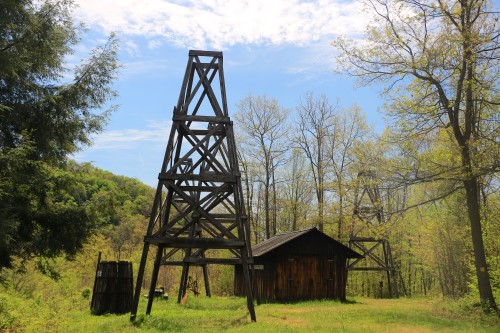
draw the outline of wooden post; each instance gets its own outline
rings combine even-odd
[[[96,271],[94,281],[96,281],[98,276],[98,273],[99,265],[101,261],[101,256],[102,252],[100,251],[99,250],[97,263],[96,267]],[[96,291],[96,285],[94,282],[94,285],[91,300],[91,309],[93,306],[94,302],[94,298]]]
[[[211,294],[209,281],[208,268],[206,264],[202,265],[203,274],[204,278],[205,288],[206,295],[207,297],[211,297]]]

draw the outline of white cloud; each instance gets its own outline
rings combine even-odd
[[[316,43],[312,43],[306,48],[302,51],[302,55],[295,62],[291,63],[287,70],[289,73],[298,74],[310,73],[309,74],[323,73],[326,69],[333,68],[335,64],[334,50],[330,43],[318,42]]]
[[[236,44],[284,44],[303,45],[319,40],[331,38],[337,35],[353,35],[361,33],[367,21],[364,17],[361,5],[356,1],[326,0],[302,1],[298,0],[259,0],[245,1],[209,0],[141,0],[76,0],[80,7],[75,14],[83,21],[92,26],[97,26],[106,31],[115,31],[126,35],[156,38],[161,37],[178,46],[193,48],[209,48],[223,49]],[[152,42],[149,46],[155,46],[157,42]]]
[[[122,63],[123,69],[120,71],[123,76],[129,77],[146,73],[149,75],[160,74],[164,73],[168,67],[168,61],[163,59],[147,59],[145,60],[139,60],[127,61]]]
[[[170,131],[171,123],[169,122],[161,122],[159,123],[151,124],[145,129],[127,129],[106,131],[96,136],[93,141],[93,145],[86,149],[86,151],[101,150],[126,150],[137,149],[138,145],[145,143],[154,143],[162,145],[166,145]]]
[[[148,42],[148,48],[151,49],[155,49],[161,46],[162,45],[161,41],[157,40],[151,40],[149,41]]]
[[[135,57],[139,57],[140,55],[139,47],[136,43],[131,40],[128,40],[124,42],[124,46],[126,51],[130,56]]]

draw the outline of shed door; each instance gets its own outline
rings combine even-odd
[[[297,262],[296,258],[289,258],[287,261],[287,298],[289,299],[293,299],[296,297],[297,293],[297,285],[296,287],[297,279]]]
[[[327,297],[330,298],[335,298],[335,262],[333,259],[329,259],[326,263],[326,267],[327,287]]]

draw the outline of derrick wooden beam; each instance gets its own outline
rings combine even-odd
[[[245,246],[245,242],[238,239],[225,239],[203,238],[194,238],[155,236],[146,236],[144,239],[145,242],[156,245],[161,245],[165,247],[186,248],[200,248],[223,249],[237,249],[241,248]]]
[[[219,51],[215,51],[197,50],[190,50],[189,52],[189,56],[205,56],[210,57],[221,58],[223,57],[223,53]]]
[[[189,180],[207,182],[233,183],[236,182],[236,176],[229,174],[206,174],[202,175],[186,174],[177,174],[159,173],[158,179],[163,181],[170,180]]]
[[[173,121],[186,122],[200,122],[215,123],[228,124],[231,122],[229,117],[223,116],[205,116],[195,115],[175,114],[172,119]]]
[[[350,271],[389,271],[392,269],[388,267],[348,267],[347,269]]]
[[[162,265],[171,266],[181,266],[185,263],[189,263],[190,265],[197,266],[201,266],[209,264],[232,265],[241,265],[243,260],[236,258],[230,258],[226,259],[222,258],[186,258],[180,262],[179,260],[175,261],[169,261],[167,260],[162,262]]]

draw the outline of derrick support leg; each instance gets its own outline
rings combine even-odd
[[[156,287],[160,264],[163,252],[163,248],[160,244],[157,249],[157,252],[154,264],[150,287],[148,295],[148,301],[146,313],[148,316],[151,312],[152,305],[154,298],[154,294]]]
[[[211,297],[210,287],[208,273],[208,269],[207,265],[203,265],[202,267],[203,271],[205,287],[206,295],[207,297]]]
[[[182,298],[183,298],[186,293],[187,289],[188,276],[189,272],[189,264],[185,263],[183,266],[183,267],[180,284],[179,289],[178,298],[177,303],[181,303]]]
[[[250,315],[252,322],[256,322],[256,317],[253,300],[252,291],[252,285],[251,281],[250,276],[248,261],[246,253],[246,250],[242,250],[242,259],[243,271],[245,282],[247,297],[247,305]]]
[[[139,301],[141,292],[142,284],[145,268],[147,258],[149,249],[149,243],[144,243],[142,257],[141,255],[141,260],[138,272],[135,291],[132,305],[131,312],[130,321],[134,321],[136,317],[138,306]]]

